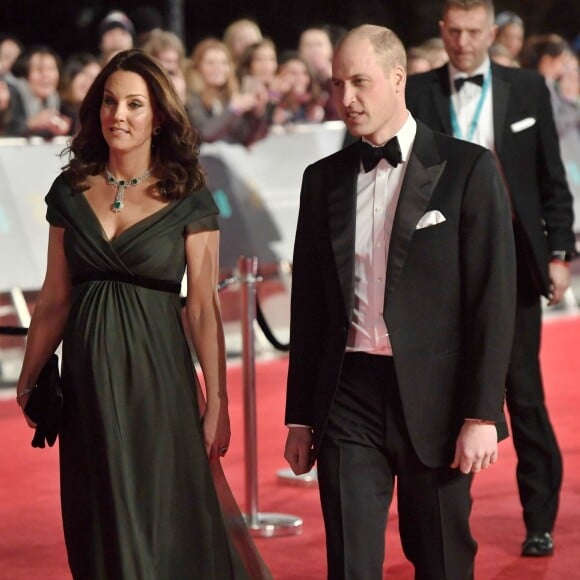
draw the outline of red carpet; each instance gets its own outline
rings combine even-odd
[[[552,558],[524,559],[518,556],[524,532],[515,484],[515,456],[509,440],[501,444],[499,464],[477,476],[474,486],[473,530],[480,546],[476,566],[476,579],[481,580],[571,580],[580,578],[578,550],[580,543],[580,440],[578,434],[578,412],[580,401],[580,317],[549,321],[545,324],[542,357],[549,408],[564,455],[565,473],[560,513],[555,531],[556,551]],[[25,425],[13,401],[2,401],[0,407],[0,580],[60,580],[69,579],[60,521],[56,448],[41,450],[30,448],[32,433]],[[257,544],[276,580],[312,580],[325,578],[324,538],[317,489],[280,485],[275,478],[277,470],[286,466],[282,456],[286,431],[283,425],[283,408],[286,359],[258,363],[257,374],[259,477],[259,511],[296,515],[304,519],[302,535],[291,537],[258,538]],[[223,465],[231,485],[243,509],[245,498],[243,456],[243,422],[241,382],[241,368],[233,363],[228,371],[233,432],[232,447]],[[393,508],[387,534],[386,577],[391,580],[411,580],[414,572],[403,556],[397,534],[397,514]]]

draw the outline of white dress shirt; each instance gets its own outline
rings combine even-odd
[[[416,134],[417,124],[409,112],[407,120],[397,134],[402,155],[403,162],[394,169],[386,160],[381,159],[375,168],[366,174],[361,164],[357,181],[357,197],[354,278],[354,303],[353,314],[347,342],[347,352],[365,352],[373,354],[392,356],[392,349],[385,321],[383,317],[388,254],[392,229],[402,184]]]
[[[347,341],[346,352],[366,352],[373,354],[392,356],[392,350],[383,314],[388,251],[394,218],[402,184],[416,134],[417,124],[409,112],[407,120],[397,134],[402,156],[402,163],[395,168],[382,158],[374,169],[366,174],[361,162],[357,182],[357,199],[355,245],[355,261],[354,306],[352,320]],[[307,425],[288,423],[287,427],[312,428]]]
[[[482,87],[472,82],[466,82],[458,93],[455,88],[454,79],[483,74],[485,79],[490,73],[490,61],[489,57],[474,71],[469,75],[458,70],[450,62],[448,66],[451,90],[451,102],[456,114],[461,133],[460,138],[467,140],[471,123],[474,118],[482,92]],[[492,87],[493,77],[485,97],[475,130],[471,141],[494,151],[493,104]]]

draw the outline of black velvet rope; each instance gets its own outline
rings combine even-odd
[[[285,344],[279,342],[275,337],[271,329],[267,323],[264,316],[258,300],[256,300],[256,307],[257,321],[260,328],[272,346],[278,350],[285,352],[289,351],[290,346],[289,343]]]
[[[266,338],[274,348],[283,352],[289,351],[289,344],[284,344],[278,341],[274,335],[264,316],[263,312],[260,306],[258,299],[256,299],[256,318],[259,326]],[[222,280],[218,285],[218,291],[222,291],[232,284],[238,282],[238,278],[234,276]],[[184,299],[182,299],[182,305],[184,305]]]
[[[4,335],[17,336],[24,336],[27,334],[28,328],[24,327],[10,326],[0,326],[0,334]]]

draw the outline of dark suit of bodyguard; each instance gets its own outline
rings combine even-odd
[[[493,4],[489,1],[469,4],[457,0],[446,2],[441,28],[443,39],[450,57],[450,64],[430,72],[410,77],[407,86],[407,104],[413,115],[434,130],[470,139],[469,127],[456,127],[461,111],[454,108],[466,90],[474,92],[474,104],[482,100],[483,107],[475,108],[472,117],[481,133],[477,142],[482,142],[495,151],[510,196],[517,257],[517,308],[514,342],[506,385],[506,397],[515,449],[518,457],[517,480],[527,534],[521,554],[533,556],[549,555],[553,552],[552,532],[557,514],[562,476],[562,458],[546,408],[539,362],[541,323],[541,295],[547,296],[551,304],[557,304],[570,283],[568,262],[575,254],[574,245],[572,197],[567,184],[551,107],[549,93],[543,78],[535,72],[503,67],[489,62],[487,51],[495,33],[493,22]],[[470,80],[457,91],[455,77],[478,76],[482,86],[479,90]]]

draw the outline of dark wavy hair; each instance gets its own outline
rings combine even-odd
[[[100,111],[107,79],[116,71],[134,72],[142,77],[148,88],[156,115],[161,120],[159,134],[153,135],[151,152],[153,172],[160,178],[155,187],[166,199],[180,199],[205,185],[205,174],[199,165],[199,139],[177,94],[170,78],[157,61],[137,48],[117,53],[105,66],[93,82],[79,110],[79,127],[70,144],[62,153],[70,156],[69,163],[62,169],[74,191],[88,190],[86,180],[89,175],[96,175],[104,171],[109,155],[109,148],[103,136],[100,120]]]
[[[20,78],[28,79],[30,72],[30,66],[32,57],[38,54],[43,55],[48,55],[53,57],[57,65],[60,77],[62,66],[62,61],[58,53],[48,45],[43,45],[39,44],[27,47],[19,54],[12,67],[11,71],[14,76]]]
[[[564,38],[557,34],[549,33],[547,34],[533,35],[528,38],[524,44],[520,58],[521,67],[536,70],[537,70],[543,57],[548,56],[552,58],[556,58],[567,52],[572,52],[570,45]]]
[[[240,82],[247,75],[252,75],[251,70],[255,56],[258,50],[264,46],[272,48],[277,58],[277,48],[273,40],[265,36],[263,39],[246,47],[240,56],[237,66],[236,73]]]

